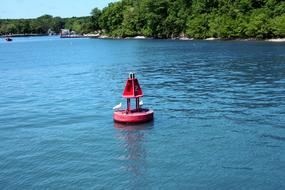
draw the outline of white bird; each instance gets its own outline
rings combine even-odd
[[[142,106],[143,105],[143,101],[141,100],[140,99],[139,106]]]
[[[117,110],[121,108],[122,107],[122,103],[120,103],[112,108],[114,109],[112,110]]]

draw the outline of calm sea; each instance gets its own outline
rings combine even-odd
[[[23,189],[152,189],[211,189],[227,190],[231,189],[285,190],[285,43],[263,42],[141,40],[60,39],[56,37],[35,37],[33,38],[16,38],[10,43],[1,40],[0,45],[0,190]],[[115,125],[112,118],[112,107],[121,102],[126,105],[121,96],[129,71],[136,72],[144,93],[144,107],[155,109],[155,120],[147,124],[136,126]]]

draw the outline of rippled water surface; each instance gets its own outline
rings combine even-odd
[[[140,40],[59,39],[58,37],[39,37],[37,38],[16,38],[10,43],[0,41],[0,189],[163,189],[260,189],[285,190],[285,44],[264,42]],[[136,72],[144,92],[144,106],[155,110],[155,119],[152,123],[136,126],[115,125],[112,119],[112,107],[120,102],[126,102],[120,97],[129,71]]]

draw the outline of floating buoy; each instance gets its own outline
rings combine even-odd
[[[114,113],[113,117],[116,122],[127,123],[140,123],[147,122],[153,120],[153,116],[154,114],[153,110],[142,108],[143,102],[139,99],[144,96],[143,95],[142,89],[141,89],[137,78],[135,78],[135,74],[134,73],[130,73],[128,78],[126,84],[123,94],[123,98],[127,98],[127,109],[123,110],[117,109]],[[136,106],[133,110],[131,107],[131,99],[135,99],[136,105]]]

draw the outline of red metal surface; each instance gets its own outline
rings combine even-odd
[[[123,97],[127,99],[127,109],[125,110],[119,110],[115,111],[113,117],[116,122],[127,123],[140,123],[147,122],[153,120],[153,116],[154,114],[153,110],[145,109],[141,108],[140,102],[139,98],[143,96],[143,93],[138,81],[135,77],[135,73],[129,73],[129,77],[126,83],[126,85],[123,93]],[[131,109],[131,103],[130,99],[135,97],[136,101],[136,105],[135,109]]]
[[[153,110],[143,109],[139,110],[141,111],[134,110],[133,109],[131,113],[127,113],[126,110],[123,110],[115,111],[113,117],[116,122],[127,123],[140,123],[147,122],[153,120],[153,116],[154,114]]]
[[[143,93],[141,88],[140,87],[138,80],[135,78],[128,78],[123,94],[123,97],[126,98],[138,98],[143,96]]]

